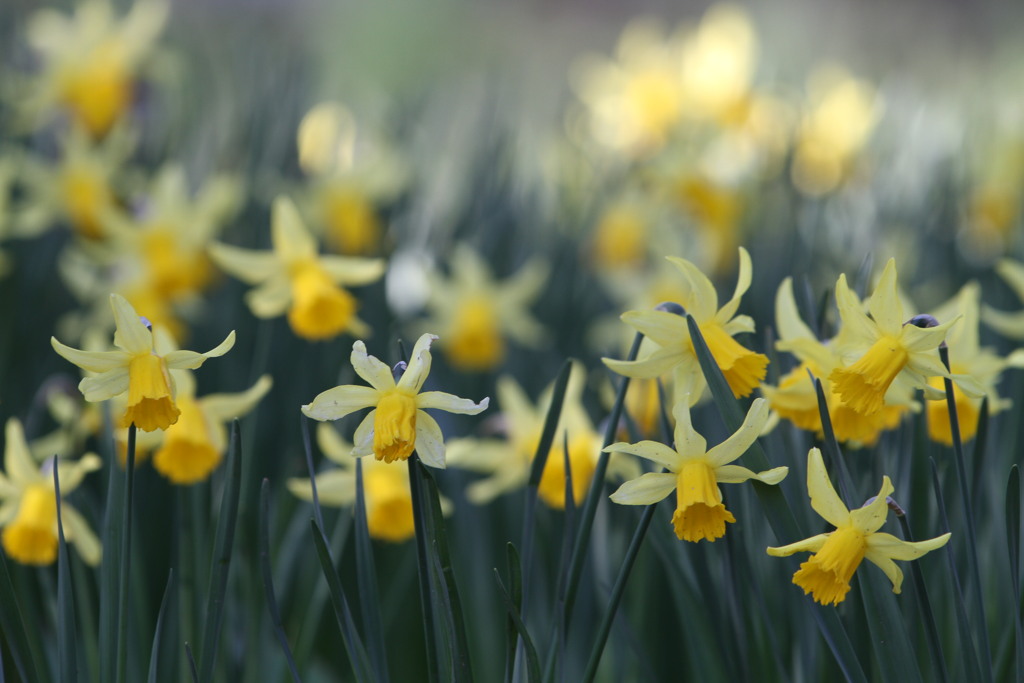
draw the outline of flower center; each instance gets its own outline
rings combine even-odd
[[[145,231],[142,243],[142,249],[147,265],[147,274],[153,288],[163,296],[168,297],[199,291],[211,279],[211,269],[209,261],[202,252],[191,252],[183,248],[171,227],[157,226]]]
[[[104,232],[103,212],[112,202],[110,190],[102,174],[85,164],[75,163],[65,168],[61,176],[61,187],[67,216],[74,229],[83,236],[92,239],[102,238]]]
[[[415,531],[410,487],[401,465],[370,465],[363,468],[365,492],[366,496],[368,531],[372,537],[393,542],[400,542],[413,536]]]
[[[132,83],[120,46],[115,43],[107,43],[97,48],[83,60],[77,62],[62,74],[59,85],[61,100],[79,119],[94,138],[102,137],[129,105],[132,95]]]
[[[153,456],[153,465],[162,474],[176,484],[192,484],[206,479],[221,461],[221,452],[212,444],[210,426],[202,410],[195,400],[182,396],[177,403],[181,415],[175,424],[167,428],[163,445]]]
[[[887,335],[877,340],[860,359],[848,367],[835,369],[829,376],[835,390],[850,407],[865,416],[872,415],[883,408],[885,394],[892,382],[907,364],[909,357],[907,352],[898,338]]]
[[[618,206],[610,209],[602,218],[597,227],[593,245],[593,255],[596,265],[600,267],[611,268],[637,266],[643,262],[647,248],[648,230],[643,220],[634,209],[624,206]]]
[[[323,202],[324,219],[326,224],[328,242],[342,254],[366,254],[372,252],[377,246],[380,240],[381,226],[373,206],[362,193],[353,188],[345,187],[335,187],[325,191]]]
[[[334,283],[314,259],[307,259],[294,264],[291,271],[291,283],[293,303],[288,313],[289,323],[296,334],[310,340],[328,339],[341,333],[349,326],[355,314],[356,302],[353,296]]]
[[[129,376],[128,405],[121,422],[126,427],[133,423],[141,430],[146,431],[162,430],[177,422],[180,411],[173,400],[169,373],[162,357],[152,353],[145,353],[134,356],[129,362]]]
[[[713,541],[725,535],[725,524],[735,522],[735,518],[724,506],[713,470],[709,464],[701,459],[684,463],[677,475],[677,508],[672,519],[677,537],[692,542],[703,540]]]
[[[736,342],[718,323],[710,322],[700,326],[701,333],[713,357],[723,373],[728,384],[736,397],[746,397],[759,385],[766,375],[768,359],[765,355],[753,352]],[[693,350],[692,339],[689,343]]]
[[[820,550],[803,563],[793,577],[793,582],[821,604],[836,604],[842,601],[850,588],[849,582],[865,555],[867,547],[864,535],[851,525],[842,527],[831,533]]]
[[[387,392],[378,402],[374,422],[373,450],[377,459],[387,462],[407,459],[411,454],[415,446],[416,430],[416,404],[414,396],[396,388]]]
[[[2,541],[5,552],[11,557],[24,564],[45,565],[55,562],[58,547],[56,498],[53,491],[41,484],[31,484],[24,490],[15,520],[3,530]]]
[[[501,336],[499,323],[493,303],[485,297],[472,295],[467,297],[459,304],[449,342],[446,346],[447,354],[453,365],[465,370],[485,370],[495,367],[504,357],[504,342]]]
[[[569,465],[571,469],[573,502],[578,506],[582,501],[591,483],[596,466],[596,457],[601,448],[593,435],[584,434],[569,440]],[[538,489],[538,495],[546,504],[555,509],[564,509],[566,504],[565,492],[566,484],[565,459],[562,444],[557,444],[549,453]]]

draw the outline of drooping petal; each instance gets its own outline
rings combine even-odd
[[[448,393],[437,391],[418,393],[416,399],[417,407],[421,409],[438,409],[453,413],[475,415],[488,408],[490,398],[486,397],[478,403],[466,398],[461,398]]]
[[[893,492],[894,488],[888,476],[883,476],[883,483],[879,492],[872,502],[860,508],[850,510],[850,518],[854,526],[864,534],[873,534],[885,523],[889,510],[886,498]]]
[[[171,351],[164,358],[168,369],[195,369],[200,367],[207,359],[221,356],[228,352],[235,344],[235,332],[231,331],[221,343],[209,351],[202,353],[186,350]]]
[[[102,547],[99,539],[85,518],[72,506],[63,500],[61,506],[61,518],[64,529],[65,537],[68,542],[73,542],[79,554],[87,565],[94,567],[98,565],[102,558]]]
[[[445,451],[443,440],[443,435],[437,422],[428,414],[419,409],[416,414],[416,429],[415,448],[420,458],[425,465],[441,469],[446,467],[444,455]]]
[[[776,295],[775,304],[775,318],[778,335],[780,340],[789,341],[799,339],[808,339],[817,341],[816,337],[800,316],[793,292],[791,277],[786,277],[780,285]]]
[[[749,289],[752,279],[752,268],[750,256],[746,249],[741,246],[739,249],[739,267],[736,287],[732,298],[716,313],[715,318],[723,325],[727,323],[732,319],[739,307],[743,294]]]
[[[648,505],[656,503],[662,500],[675,490],[677,483],[677,476],[673,473],[650,472],[624,483],[609,497],[614,503],[629,505]]]
[[[144,324],[136,311],[125,298],[117,294],[110,294],[110,301],[117,328],[114,335],[114,344],[121,349],[131,354],[147,353],[153,349],[153,339],[151,330]]]
[[[87,401],[93,402],[104,401],[127,391],[129,386],[129,368],[125,365],[93,377],[84,378],[79,384],[79,389]]]
[[[873,553],[869,548],[864,557],[880,568],[884,572],[891,582],[893,587],[893,593],[897,594],[901,593],[901,589],[903,578],[902,570],[889,558],[881,554]]]
[[[824,533],[785,546],[777,547],[768,547],[766,550],[768,555],[778,557],[789,556],[798,552],[816,552],[820,550],[832,533]]]
[[[321,452],[331,461],[346,469],[354,466],[355,460],[351,453],[353,445],[342,438],[334,426],[325,422],[317,425],[316,440]]]
[[[634,444],[622,443],[614,443],[603,449],[604,452],[613,453],[623,453],[637,456],[654,462],[674,472],[678,470],[681,464],[681,459],[679,453],[664,444],[653,441],[642,441]]]
[[[203,409],[204,413],[214,420],[227,421],[248,414],[270,389],[273,383],[271,375],[262,375],[253,386],[243,392],[212,394],[202,397],[199,402]]]
[[[676,422],[674,433],[675,448],[679,455],[679,460],[685,460],[702,457],[706,454],[706,441],[703,436],[696,432],[692,425],[688,401],[678,401],[673,409],[673,415]]]
[[[888,533],[877,532],[870,535],[867,540],[868,550],[867,558],[872,560],[872,555],[898,560],[914,560],[933,550],[943,547],[952,535],[948,532],[932,539],[915,542],[904,541]]]
[[[374,388],[355,385],[342,385],[327,390],[318,394],[310,404],[303,405],[301,409],[306,416],[321,421],[336,420],[358,410],[376,405],[380,396],[380,392]]]
[[[391,369],[384,363],[375,357],[368,354],[363,341],[357,340],[353,344],[350,360],[356,374],[366,381],[375,389],[379,391],[385,391],[395,387],[395,382]]]
[[[894,258],[889,258],[878,282],[868,301],[868,308],[872,317],[885,334],[897,334],[904,323],[903,309],[897,291],[897,275]]]
[[[708,463],[713,467],[719,467],[735,460],[745,453],[761,433],[768,418],[769,412],[769,404],[764,398],[756,398],[752,404],[742,424],[736,432],[724,441],[707,452]]]
[[[788,467],[784,466],[774,468],[758,473],[741,466],[733,465],[724,465],[715,469],[716,480],[720,483],[741,483],[750,479],[754,479],[763,483],[771,485],[779,484],[788,474]]]
[[[850,512],[834,489],[824,464],[820,450],[816,448],[811,448],[808,454],[807,486],[812,508],[824,519],[837,528],[847,523],[850,518]]]
[[[55,337],[51,337],[51,345],[58,354],[73,364],[89,372],[102,373],[127,364],[130,354],[120,350],[96,352],[92,352],[76,349],[65,345],[58,341]]]
[[[608,358],[602,358],[602,362],[611,370],[623,376],[640,379],[648,379],[662,376],[681,363],[688,357],[693,358],[693,354],[683,347],[676,346],[660,347],[643,359],[635,361],[624,361]]]
[[[430,347],[432,342],[438,338],[435,334],[426,333],[420,336],[413,348],[407,370],[402,376],[398,383],[399,387],[418,393],[422,387],[430,371],[431,361]]]

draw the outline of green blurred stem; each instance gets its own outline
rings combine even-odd
[[[131,529],[135,455],[137,426],[133,423],[129,426],[125,470],[125,482],[120,561],[118,607],[117,666],[116,679],[118,683],[124,683],[127,675],[127,643],[128,621],[129,578],[131,567]]]

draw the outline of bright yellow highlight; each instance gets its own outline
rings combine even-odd
[[[970,440],[977,434],[979,415],[978,400],[967,396],[957,383],[953,383],[953,390],[961,441],[965,442]],[[948,446],[953,446],[953,439],[947,401],[943,400],[927,401],[927,422],[929,439]],[[930,386],[940,390],[944,389],[944,378],[932,378],[929,382]],[[956,373],[961,371],[954,365],[952,371]]]
[[[221,452],[211,441],[211,429],[200,407],[194,399],[183,396],[178,402],[180,417],[176,423],[166,429],[163,445],[153,455],[153,466],[173,483],[182,485],[194,483],[205,480],[221,461]]]
[[[180,412],[173,399],[169,373],[163,358],[153,353],[135,355],[129,362],[129,376],[128,401],[126,411],[121,421],[121,426],[126,427],[133,423],[144,431],[162,430],[177,422]]]
[[[677,508],[672,519],[676,535],[679,539],[694,542],[702,540],[713,541],[725,535],[725,523],[735,523],[735,517],[724,507],[713,469],[706,462],[694,461],[683,465],[678,474],[677,493]]]
[[[363,474],[364,489],[367,501],[367,525],[369,534],[373,537],[392,542],[400,542],[413,536],[415,532],[413,510],[407,470],[401,466],[393,465],[384,467],[367,467]]]
[[[395,460],[406,460],[412,453],[415,446],[416,434],[416,402],[413,394],[396,388],[384,394],[377,404],[374,422],[373,450],[376,458],[389,463]]]
[[[314,258],[294,263],[291,272],[291,286],[293,302],[288,312],[287,318],[292,328],[299,336],[312,340],[329,339],[339,334],[351,325],[357,307],[355,297],[334,283]]]
[[[105,178],[85,165],[75,164],[66,167],[59,176],[67,216],[72,226],[81,236],[92,239],[98,239],[104,236],[103,212],[112,204],[112,196]]]
[[[343,186],[326,189],[322,200],[327,242],[340,253],[362,255],[372,253],[380,242],[382,229],[374,206],[364,194],[352,187]]]
[[[599,268],[611,268],[634,267],[642,264],[647,253],[649,234],[646,224],[637,207],[621,204],[612,207],[605,212],[595,229],[592,252],[595,263]]]
[[[193,253],[185,250],[171,228],[163,227],[147,229],[142,238],[141,250],[146,262],[146,277],[152,288],[164,298],[172,299],[177,296],[202,290],[210,280],[212,275],[211,265],[204,252]]]
[[[96,48],[82,60],[66,65],[64,71],[58,75],[59,101],[72,111],[95,139],[104,136],[130,104],[133,91],[131,73],[123,57],[123,52],[117,43],[110,41]]]
[[[710,351],[735,396],[739,398],[748,396],[761,382],[766,376],[769,359],[764,355],[753,352],[741,345],[716,322],[701,326],[701,332]]]
[[[36,565],[49,565],[55,561],[58,549],[56,497],[53,490],[42,484],[33,484],[28,486],[23,493],[16,517],[2,532],[2,541],[5,553],[22,564]]]
[[[595,455],[598,445],[589,433],[584,433],[569,440],[569,465],[571,469],[573,502],[577,506],[581,504],[593,478],[596,467]],[[548,456],[538,488],[538,495],[550,508],[562,510],[566,507],[565,489],[566,485],[565,459],[563,446],[559,444],[552,448]]]
[[[500,324],[494,302],[482,296],[466,296],[456,310],[452,324],[450,340],[446,345],[447,355],[454,366],[464,370],[485,370],[499,365],[505,355],[505,343],[502,337]]]
[[[873,415],[882,409],[886,392],[893,381],[906,365],[909,357],[906,350],[897,338],[888,335],[880,337],[859,360],[852,365],[845,368],[836,368],[829,377],[837,392],[854,410],[866,416]]]

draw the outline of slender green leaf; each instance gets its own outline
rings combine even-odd
[[[563,365],[555,380],[552,391],[551,401],[548,407],[540,439],[535,452],[531,467],[528,485],[531,490],[536,490],[539,486],[554,439],[557,426],[560,418],[569,379],[571,375],[572,360],[568,358]]]
[[[928,641],[930,658],[938,678],[939,683],[944,683],[949,680],[948,670],[946,664],[944,650],[919,562],[910,562],[910,569],[917,596],[917,602],[921,611],[922,619]],[[905,540],[912,543],[914,539],[909,523],[905,514],[899,514],[898,518]]]
[[[522,616],[522,604],[523,592],[522,571],[519,554],[514,544],[510,542],[506,546],[506,561],[509,578],[510,598],[516,609]],[[510,613],[507,617],[505,683],[511,683],[515,670],[519,636],[519,630],[514,618]]]
[[[1020,559],[1021,517],[1021,494],[1020,471],[1018,465],[1014,464],[1011,468],[1007,483],[1006,502],[1005,506],[1007,547],[1009,559],[1011,589],[1015,606],[1019,606],[1021,599],[1020,584],[1021,580]],[[1018,681],[1024,680],[1024,629],[1019,608],[1012,610],[1014,616],[1016,677]]]
[[[260,496],[259,535],[259,554],[261,575],[265,594],[275,636],[280,644],[293,680],[297,683],[301,680],[284,630],[273,584],[270,556],[269,531],[269,480],[264,478],[261,485]]]
[[[379,593],[374,565],[373,552],[368,529],[364,484],[361,458],[356,458],[355,545],[356,550],[357,592],[360,598],[360,609],[363,619],[363,628],[371,661],[379,681],[389,681],[384,633],[379,608]]]
[[[26,627],[7,565],[5,553],[0,552],[0,628],[11,652],[15,668],[23,681],[36,681],[43,680],[37,672],[41,670],[34,658],[33,651],[28,639],[29,631]]]
[[[131,561],[132,519],[136,438],[137,427],[133,424],[129,425],[125,472],[125,482],[122,512],[123,518],[121,524],[120,564],[118,582],[117,652],[116,679],[119,683],[123,683],[127,679],[128,639],[128,606],[130,594]]]
[[[314,542],[323,573],[327,582],[335,614],[342,636],[342,641],[358,681],[375,681],[373,670],[369,662],[365,648],[357,631],[345,593],[333,563],[327,541],[315,520],[311,520]]]
[[[186,641],[185,646],[186,656],[189,669],[189,672],[192,683],[199,683],[199,675],[196,663],[190,644]]]
[[[171,618],[169,614],[173,607],[171,598],[174,593],[174,572],[173,567],[169,572],[168,579],[157,617],[151,648],[150,659],[147,679],[148,683],[155,683],[159,680],[172,680],[165,673],[161,678],[160,673],[166,668],[171,666],[170,661],[173,655],[165,637],[165,628],[167,621]]]
[[[439,666],[439,636],[435,621],[435,613],[436,595],[433,587],[431,562],[428,550],[428,541],[425,518],[427,513],[423,501],[423,484],[417,468],[418,457],[414,454],[407,460],[413,510],[420,599],[427,663],[427,677],[433,683],[437,683],[441,680]]]
[[[57,621],[58,679],[63,682],[76,683],[78,676],[76,641],[76,622],[74,606],[74,589],[71,578],[70,567],[70,559],[62,521],[62,502],[56,455],[51,460],[55,496],[58,534],[58,552]]]
[[[495,569],[495,576],[501,596],[505,604],[507,613],[517,629],[519,638],[524,647],[527,670],[527,682],[532,683],[537,683],[541,680],[539,660],[536,648],[522,619],[513,597],[506,588],[501,580],[500,573]]]
[[[235,418],[231,428],[227,467],[227,477],[222,496],[215,538],[215,562],[211,569],[200,663],[200,681],[213,681],[215,664],[233,547],[241,484],[241,466],[242,458],[239,434],[239,422]]]

